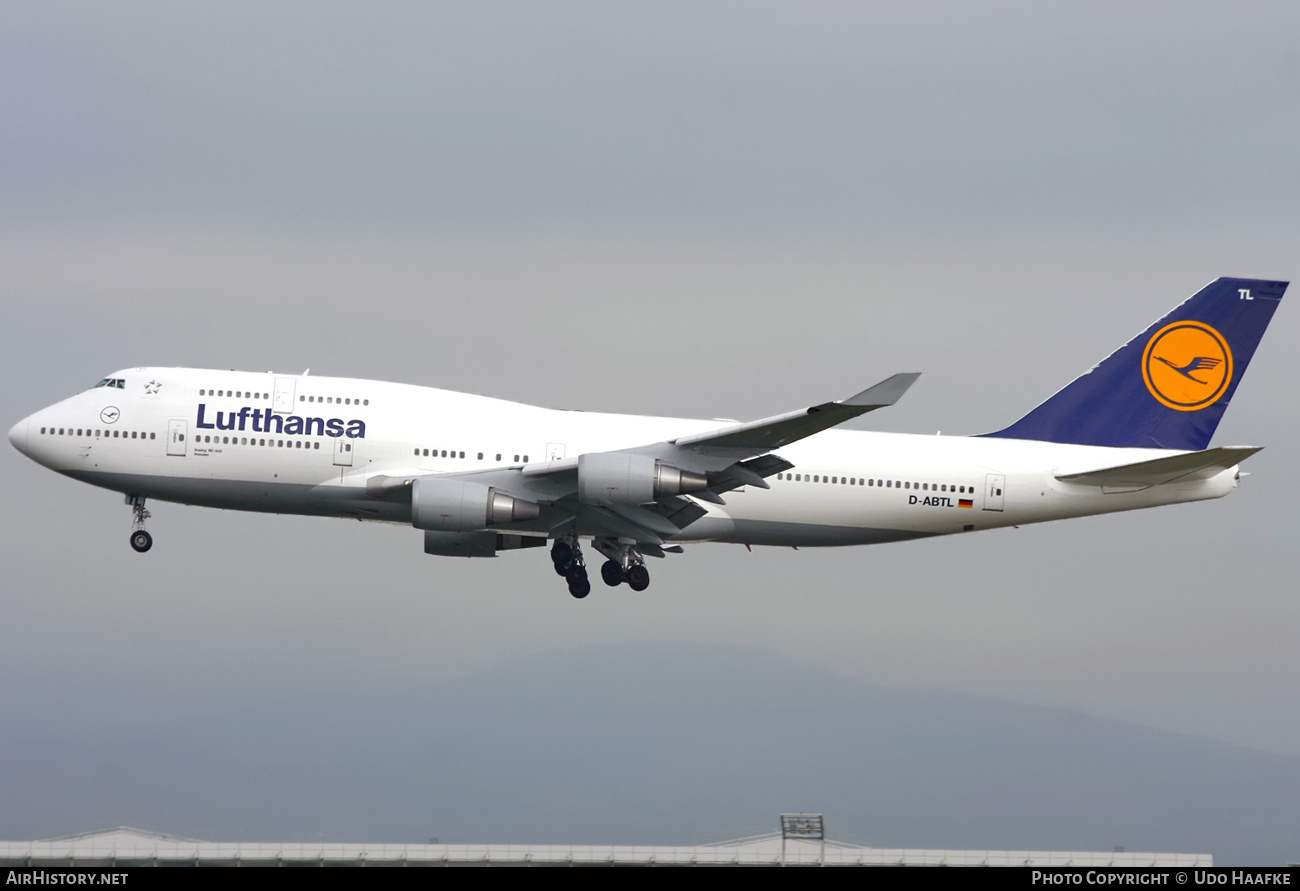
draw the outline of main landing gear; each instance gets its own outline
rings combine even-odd
[[[592,543],[595,548],[608,558],[601,568],[602,580],[612,588],[626,582],[631,589],[638,592],[646,589],[649,584],[649,573],[644,563],[644,559],[631,540],[618,540],[598,538]]]
[[[631,539],[621,541],[597,537],[593,542],[593,547],[608,559],[600,567],[600,575],[605,584],[613,588],[625,583],[634,591],[643,591],[649,586],[650,578],[642,556]],[[556,541],[551,550],[551,556],[556,573],[567,580],[570,593],[576,598],[584,598],[591,592],[591,584],[576,536],[570,535]]]
[[[149,551],[153,542],[151,534],[144,529],[145,522],[151,515],[145,507],[145,497],[127,494],[125,499],[126,503],[133,508],[133,530],[129,538],[131,546],[136,552],[143,553]]]
[[[576,538],[557,540],[551,551],[551,556],[556,573],[566,578],[571,595],[579,599],[584,598],[590,593],[591,585],[578,543]]]
[[[648,587],[650,579],[648,570],[643,563],[633,563],[625,567],[618,561],[614,559],[609,559],[601,567],[602,580],[610,587],[615,587],[626,582],[631,589],[638,592],[643,591]]]

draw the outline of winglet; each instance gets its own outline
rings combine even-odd
[[[714,449],[732,449],[750,455],[762,454],[809,436],[876,409],[893,405],[919,377],[919,373],[898,373],[842,402],[826,402],[803,409],[755,421],[682,437],[668,442],[679,447],[702,447]]]
[[[874,408],[885,407],[895,404],[920,377],[921,373],[898,373],[839,403],[846,406],[870,406]]]

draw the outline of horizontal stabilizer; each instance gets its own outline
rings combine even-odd
[[[1213,449],[1089,471],[1056,474],[1056,478],[1064,482],[1100,486],[1110,489],[1134,490],[1175,482],[1184,482],[1209,478],[1261,451],[1261,447],[1219,447]]]

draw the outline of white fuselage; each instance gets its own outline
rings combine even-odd
[[[516,467],[641,446],[726,426],[725,422],[603,414],[548,409],[431,388],[367,380],[173,368],[133,368],[107,380],[125,382],[91,389],[30,415],[9,432],[14,446],[48,468],[95,485],[144,497],[223,508],[410,522],[410,503],[368,496],[366,482],[378,476],[396,477]],[[1120,492],[1057,480],[1057,475],[1181,454],[1162,450],[1104,448],[1007,439],[929,436],[829,430],[777,450],[795,468],[769,479],[770,490],[749,487],[725,493],[725,505],[707,504],[708,515],[685,528],[674,541],[709,540],[784,546],[850,545],[954,533],[1221,497],[1236,486],[1235,466],[1205,479]]]

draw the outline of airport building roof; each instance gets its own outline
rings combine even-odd
[[[781,833],[695,846],[470,844],[398,844],[238,842],[211,842],[166,835],[125,827],[105,831],[37,841],[0,842],[0,866],[278,865],[283,866],[530,866],[670,865],[679,866],[769,865],[884,866],[932,866],[1135,867],[1162,866],[1184,868],[1212,866],[1212,855],[1126,852],[1000,851],[874,848],[828,841],[782,838]]]

